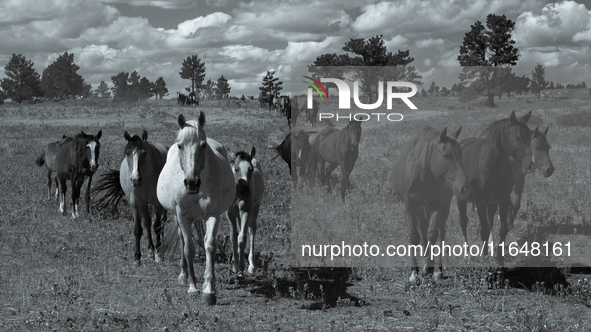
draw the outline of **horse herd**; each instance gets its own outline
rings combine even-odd
[[[209,304],[216,304],[216,289],[214,269],[218,223],[222,214],[226,212],[230,223],[235,272],[241,277],[245,267],[245,249],[247,231],[250,239],[249,272],[254,272],[254,238],[256,231],[256,221],[265,186],[262,166],[255,157],[256,151],[254,146],[249,153],[242,151],[232,154],[220,143],[206,136],[204,112],[200,112],[197,120],[187,121],[181,112],[177,119],[179,130],[175,143],[168,148],[161,144],[148,142],[148,133],[144,130],[141,136],[132,136],[126,131],[123,136],[127,143],[120,169],[107,171],[92,190],[93,194],[102,195],[97,204],[116,205],[126,195],[132,209],[135,225],[135,261],[140,263],[140,239],[142,235],[142,221],[148,237],[150,256],[157,261],[161,260],[161,248],[170,247],[162,244],[162,226],[169,212],[177,218],[174,225],[177,229],[181,244],[181,270],[178,280],[183,284],[189,283],[189,293],[198,292],[193,260],[195,249],[191,227],[202,229],[205,222],[204,246],[206,253],[206,264],[202,294],[203,300]],[[59,184],[59,211],[65,215],[66,181],[72,182],[72,218],[79,218],[78,205],[81,186],[87,176],[89,190],[92,177],[98,166],[101,131],[95,137],[82,132],[73,137],[64,137],[59,141],[48,144],[36,163],[40,166],[46,165],[48,172],[49,199],[53,180]],[[156,217],[154,224],[155,246],[151,232],[152,228],[149,205],[153,206]],[[86,191],[87,211],[89,213],[90,191]],[[52,172],[57,173],[52,180]]]
[[[132,209],[135,225],[135,261],[141,261],[140,242],[142,234],[142,221],[148,237],[150,258],[161,261],[161,248],[167,247],[162,241],[162,227],[169,213],[177,217],[175,223],[181,243],[181,253],[179,282],[189,284],[189,292],[197,292],[193,260],[195,249],[191,227],[201,230],[206,259],[202,297],[207,304],[216,304],[214,261],[219,218],[225,212],[230,222],[235,274],[242,278],[245,268],[245,250],[248,231],[250,244],[248,273],[254,273],[254,241],[258,213],[265,186],[262,166],[256,158],[256,148],[231,154],[222,144],[205,135],[205,113],[200,112],[197,120],[187,121],[181,112],[177,119],[179,131],[175,143],[169,147],[148,141],[148,133],[144,130],[141,136],[132,136],[126,131],[122,136],[127,141],[120,169],[106,171],[91,192],[98,198],[94,206],[115,206],[126,196]],[[445,225],[449,214],[452,196],[456,196],[462,230],[466,242],[467,202],[476,204],[480,221],[482,242],[492,242],[491,232],[497,207],[500,215],[500,241],[504,241],[519,209],[526,174],[538,168],[546,178],[554,172],[548,153],[550,147],[546,139],[547,130],[530,129],[527,124],[532,112],[518,118],[513,111],[508,118],[498,120],[485,127],[478,136],[458,141],[461,127],[450,136],[446,128],[440,131],[427,126],[404,146],[394,163],[392,171],[393,189],[404,203],[410,230],[410,245],[441,243],[445,238]],[[342,173],[341,197],[344,201],[346,190],[352,188],[349,178],[359,154],[362,130],[360,121],[352,120],[342,129],[327,126],[311,141],[308,133],[301,129],[292,131],[276,149],[288,165],[297,189],[298,176],[313,183],[318,178],[331,191],[330,174],[339,165]],[[87,214],[90,208],[91,179],[98,167],[101,131],[95,135],[79,134],[48,144],[36,162],[38,166],[47,165],[48,195],[50,199],[52,182],[56,182],[56,195],[60,199],[59,210],[64,215],[68,179],[72,184],[72,218],[79,218],[78,205],[81,185],[88,177],[88,188],[86,192]],[[442,262],[439,256],[435,273],[435,260],[429,258],[425,269],[436,278],[442,278]],[[413,255],[411,282],[416,280],[419,271],[417,260]],[[157,216],[154,224],[155,242],[151,233],[150,204]],[[511,201],[511,192],[515,192],[516,200]],[[502,257],[495,255],[502,265]]]
[[[493,248],[492,230],[497,209],[499,210],[500,228],[500,243],[504,242],[508,232],[512,228],[519,209],[526,175],[538,168],[545,178],[551,176],[555,170],[548,154],[550,147],[546,139],[548,127],[542,132],[537,127],[532,131],[527,124],[532,112],[518,118],[513,111],[509,117],[494,122],[483,128],[477,137],[458,140],[461,131],[461,127],[450,136],[446,128],[440,131],[427,126],[405,145],[394,162],[391,174],[393,189],[404,205],[410,231],[410,245],[420,245],[427,250],[424,257],[431,257],[427,243],[440,245],[445,238],[445,228],[450,209],[452,196],[456,197],[464,240],[468,242],[466,231],[468,221],[467,208],[468,202],[476,205],[480,223],[481,239],[487,248]],[[276,149],[287,162],[291,164],[292,181],[297,184],[298,177],[313,181],[318,175],[330,193],[330,173],[340,165],[342,175],[341,196],[344,201],[346,190],[350,188],[349,176],[359,155],[359,141],[361,134],[361,123],[353,120],[342,130],[331,127],[324,128],[310,144],[308,134],[301,129],[293,132]],[[426,273],[439,280],[443,275],[441,256],[437,256],[437,272],[434,259],[429,259],[425,267]],[[409,281],[415,282],[419,271],[417,257],[411,256],[412,271]],[[505,264],[498,245],[494,254],[500,266]],[[512,191],[516,198],[510,199]]]

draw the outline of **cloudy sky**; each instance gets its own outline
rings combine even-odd
[[[33,61],[39,74],[63,52],[75,53],[75,61],[81,68],[79,72],[95,89],[102,80],[112,86],[110,77],[122,72],[135,71],[154,82],[161,75],[167,83],[172,98],[189,84],[178,75],[183,58],[196,53],[206,64],[206,79],[216,80],[222,75],[229,79],[233,95],[255,95],[266,72],[273,69],[284,83],[285,91],[289,91],[290,66],[311,64],[318,55],[325,53],[344,53],[341,48],[349,38],[367,38],[382,33],[389,51],[409,50],[416,66],[458,66],[457,55],[464,35],[475,21],[485,22],[488,13],[503,14],[516,23],[514,38],[521,54],[518,66],[532,69],[537,64],[548,66],[587,66],[591,64],[591,0],[553,2],[542,0],[459,0],[347,1],[332,0],[316,1],[271,0],[246,2],[230,0],[0,0],[0,66],[6,66],[12,53],[21,54]],[[426,70],[424,82],[431,80]],[[6,77],[1,69],[0,78]]]

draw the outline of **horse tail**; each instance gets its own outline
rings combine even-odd
[[[161,244],[158,248],[158,252],[164,260],[166,253],[180,241],[180,238],[178,232],[178,222],[175,221],[168,223],[166,223],[171,225],[164,228],[164,233]],[[204,238],[205,232],[204,225],[202,220],[193,220],[193,226],[196,230],[191,232],[195,242],[205,251],[204,244]]]
[[[103,209],[112,206],[112,211],[115,211],[119,203],[125,196],[123,189],[120,183],[120,171],[111,169],[101,176],[92,189],[90,194],[94,197],[93,199],[94,203],[92,205],[93,209]]]
[[[36,160],[36,162],[37,166],[41,167],[42,166],[45,164],[45,153],[42,153]]]

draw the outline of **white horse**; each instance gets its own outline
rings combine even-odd
[[[242,278],[245,267],[245,258],[246,236],[248,230],[250,243],[249,250],[249,264],[248,271],[251,275],[255,272],[254,255],[254,240],[257,226],[256,222],[264,190],[264,183],[262,165],[254,158],[256,151],[253,146],[250,155],[243,151],[238,152],[234,155],[234,159],[230,161],[233,168],[236,190],[236,197],[234,203],[227,212],[227,216],[230,223],[234,265],[234,271],[238,276]]]
[[[178,125],[180,129],[176,143],[172,145],[168,152],[166,162],[158,179],[157,190],[158,199],[171,215],[176,215],[181,245],[181,272],[178,278],[179,282],[183,284],[188,281],[189,285],[189,293],[198,291],[196,287],[197,280],[194,271],[193,261],[195,254],[195,248],[191,232],[191,225],[206,220],[206,232],[204,238],[204,242],[206,253],[206,263],[202,297],[205,302],[211,305],[216,304],[216,294],[214,264],[218,224],[221,214],[225,213],[234,201],[236,192],[233,173],[227,158],[227,152],[224,146],[213,139],[207,138],[203,128],[205,121],[205,114],[201,111],[197,120],[186,121],[182,113],[178,117]]]

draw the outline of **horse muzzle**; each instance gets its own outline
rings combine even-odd
[[[469,196],[470,192],[470,189],[468,185],[464,185],[459,190],[456,190],[456,197],[460,199],[463,199]]]
[[[553,174],[554,170],[554,167],[553,166],[549,166],[551,167],[547,168],[542,172],[544,177],[549,177]]]
[[[241,179],[240,179],[237,185],[236,190],[236,194],[239,198],[243,198],[244,199],[249,197],[251,192],[247,182],[245,180]]]
[[[92,173],[96,172],[96,171],[98,168],[98,164],[95,164],[90,166],[90,170]]]
[[[199,191],[201,180],[202,179],[198,178],[195,180],[189,180],[185,179],[184,182],[186,189],[187,193],[190,194],[197,194]]]
[[[142,178],[140,177],[136,178],[132,178],[131,180],[133,188],[134,187],[140,187],[142,182]]]

